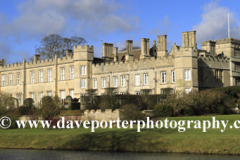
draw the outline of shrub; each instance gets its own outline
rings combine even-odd
[[[73,110],[80,110],[80,103],[71,103],[70,109]]]
[[[55,100],[51,98],[53,97],[47,96],[46,96],[42,98],[42,106],[40,110],[40,114],[43,118],[44,119],[54,118],[56,116],[60,114],[59,105],[58,107],[58,103],[57,101],[53,101]]]
[[[222,105],[218,107],[218,112],[221,116],[222,115],[226,114],[228,110],[226,106]]]
[[[121,108],[123,111],[124,120],[142,120],[144,119],[144,115],[141,111],[141,107],[136,106],[138,105],[132,104],[126,104],[128,105],[121,106]]]
[[[34,106],[34,100],[32,98],[28,98],[24,100],[24,106],[29,107],[30,108]]]
[[[169,117],[173,116],[173,112],[174,112],[172,107],[170,105],[164,104],[159,104],[155,106],[154,109],[154,113],[156,117]]]
[[[184,115],[186,116],[190,116],[195,115],[195,114],[194,110],[192,106],[189,106],[185,108],[184,111]]]
[[[0,105],[0,115],[4,115],[8,112],[7,111],[5,107],[1,107]]]
[[[30,111],[31,107],[21,106],[17,109],[19,109],[19,113],[22,115],[28,115],[29,113],[29,109]]]
[[[119,108],[119,104],[117,102],[117,97],[115,96],[115,92],[116,88],[105,88],[105,95],[101,96],[100,104],[100,108],[103,109],[114,109],[112,110]]]
[[[11,127],[10,125],[9,129],[17,129],[18,127],[16,121],[17,120],[20,118],[16,115],[14,116],[12,116],[11,119]]]
[[[240,98],[238,95],[240,94],[240,86],[232,86],[228,87],[224,87],[211,89],[213,90],[220,91],[226,93],[228,95],[229,95],[234,98]]]

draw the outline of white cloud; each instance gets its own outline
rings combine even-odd
[[[172,25],[170,21],[169,20],[169,16],[167,16],[169,15],[165,16],[163,20],[159,21],[157,27],[152,29],[149,33],[151,34],[158,35],[156,36],[161,35],[166,35],[169,31],[170,30]]]
[[[198,25],[194,26],[193,25],[193,30],[197,31],[197,42],[200,43],[203,41],[214,40],[218,39],[227,38],[228,36],[228,12],[230,16],[230,22],[231,38],[238,38],[239,40],[240,32],[240,26],[238,21],[235,16],[235,13],[229,10],[231,9],[228,8],[219,6],[216,2],[212,2],[210,3],[205,5],[203,9],[202,19],[201,21]]]
[[[125,9],[120,4],[114,1],[108,0],[43,0],[27,0],[26,2],[21,4],[17,7],[20,16],[16,16],[12,21],[8,22],[4,21],[0,27],[0,34],[10,36],[8,35],[14,36],[29,37],[44,36],[53,33],[59,34],[69,32],[73,34],[83,35],[87,33],[90,36],[95,37],[100,34],[104,34],[116,31],[129,32],[137,28],[139,21],[138,17],[124,15],[120,15],[118,12]],[[1,18],[5,15],[0,15]]]

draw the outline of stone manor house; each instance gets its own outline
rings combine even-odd
[[[182,46],[178,46],[174,44],[170,52],[167,51],[167,35],[157,36],[157,43],[155,39],[151,48],[148,38],[141,38],[141,49],[133,50],[133,40],[126,40],[126,51],[119,52],[117,47],[114,48],[112,43],[102,43],[102,58],[98,58],[94,57],[94,47],[86,45],[84,46],[79,45],[70,50],[66,50],[66,57],[57,57],[50,59],[41,60],[39,55],[34,55],[34,62],[28,62],[24,59],[22,63],[18,63],[5,65],[5,60],[0,61],[0,78],[1,82],[0,90],[11,94],[11,96],[18,99],[19,105],[23,105],[23,100],[27,98],[33,98],[35,102],[40,102],[43,96],[48,95],[52,96],[57,95],[62,99],[69,95],[73,97],[78,98],[86,94],[86,89],[96,89],[96,94],[100,95],[104,94],[106,88],[115,87],[117,94],[140,94],[144,91],[149,91],[149,94],[161,94],[167,91],[173,92],[177,90],[182,90],[188,93],[192,90],[200,90],[209,88],[240,85],[240,40],[230,38],[219,40],[202,42],[202,49],[197,48],[195,31],[182,32]]]

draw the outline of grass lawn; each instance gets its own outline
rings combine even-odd
[[[176,129],[142,129],[140,133],[137,132],[137,127],[130,129],[118,129],[115,127],[112,129],[96,129],[96,132],[92,133],[90,129],[86,129],[82,128],[78,129],[49,129],[51,130],[43,129],[18,129],[6,130],[0,129],[0,148],[24,148],[47,149],[82,150],[92,150],[115,151],[130,151],[153,152],[166,152],[189,153],[233,154],[240,154],[240,129],[230,129],[229,126],[232,125],[235,120],[240,120],[240,115],[225,115],[223,116],[215,116],[217,120],[229,120],[228,125],[224,133],[219,130],[221,129],[207,129],[207,132],[202,132],[202,129],[193,129],[193,125],[191,125],[192,129],[188,129],[184,132],[180,132]],[[167,119],[171,120],[212,120],[212,116],[194,116],[190,117],[173,117]]]

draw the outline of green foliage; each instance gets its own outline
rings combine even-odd
[[[15,115],[11,117],[11,127],[10,125],[9,129],[17,129],[18,127],[16,121],[17,120],[19,119],[19,116]]]
[[[28,98],[24,100],[24,106],[29,107],[30,108],[34,106],[34,100],[32,98]]]
[[[98,90],[94,89],[88,89],[87,91],[86,89],[87,95],[88,96],[85,96],[81,97],[81,103],[82,101],[81,105],[84,105],[82,104],[86,105],[86,109],[90,109],[88,110],[94,109],[98,109],[100,108],[99,103],[100,105],[100,98],[101,98],[100,96],[96,96],[95,92]]]
[[[6,108],[1,106],[0,107],[0,116],[2,116],[6,114],[7,112]]]
[[[211,90],[220,91],[226,93],[226,94],[231,96],[233,98],[240,98],[239,96],[240,92],[240,86],[231,86],[229,87],[215,88]]]
[[[42,98],[42,105],[40,111],[40,116],[42,116],[44,120],[45,119],[54,118],[56,116],[60,114],[59,105],[58,98],[55,97],[53,100],[53,98],[49,96],[46,96]]]
[[[0,92],[0,109],[1,107],[6,109],[8,106],[11,110],[13,107],[12,103],[13,105],[14,103],[14,98],[10,97],[10,95],[9,94],[4,92]]]
[[[173,109],[170,105],[166,104],[159,104],[155,106],[154,109],[154,113],[156,117],[169,117],[173,116]]]
[[[195,115],[194,109],[193,106],[189,106],[187,107],[183,110],[184,112],[185,117],[186,116],[190,116]]]
[[[80,103],[71,103],[70,109],[73,110],[80,110]]]
[[[21,106],[17,109],[19,109],[19,113],[22,115],[28,115],[31,108],[32,107]]]
[[[120,104],[118,103],[117,98],[115,95],[115,92],[116,88],[105,88],[105,95],[101,96],[100,107],[102,109],[114,109],[112,110],[119,108]]]
[[[223,105],[222,105],[218,107],[218,113],[221,115],[223,115],[227,113],[228,111],[227,107]]]
[[[126,104],[128,105],[121,106],[121,108],[123,111],[124,120],[142,120],[144,119],[144,115],[141,111],[141,108],[134,104]]]

